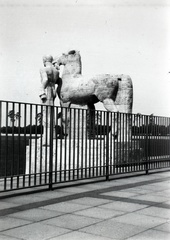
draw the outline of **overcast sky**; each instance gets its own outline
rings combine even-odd
[[[169,1],[161,0],[70,0],[50,0],[46,1],[40,0],[0,0],[0,100],[8,100],[26,102],[40,103],[39,95],[40,81],[39,70],[42,66],[42,56],[45,54],[51,54],[54,56],[58,56],[70,49],[79,49],[82,57],[83,74],[111,73],[112,74],[129,74],[133,80],[134,92],[134,96],[133,113],[151,114],[165,116],[170,116],[170,25],[170,8]],[[98,104],[96,108],[100,109],[102,105]],[[58,99],[55,104],[58,105]]]

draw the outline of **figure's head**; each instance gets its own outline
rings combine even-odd
[[[52,63],[54,67],[58,70],[60,70],[60,68],[58,64],[58,59],[60,58],[56,57],[54,58]]]
[[[45,66],[46,62],[51,62],[52,64],[53,60],[53,57],[50,55],[44,55],[43,58],[43,62]]]

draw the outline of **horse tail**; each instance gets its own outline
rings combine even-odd
[[[119,112],[130,113],[132,113],[133,99],[133,85],[131,77],[127,75],[122,74],[117,76],[118,82],[118,90],[117,95],[115,101],[115,105],[116,103]]]

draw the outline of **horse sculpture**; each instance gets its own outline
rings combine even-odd
[[[62,107],[70,108],[71,104],[87,105],[90,110],[95,110],[94,104],[98,102],[102,102],[106,110],[112,112],[121,112],[130,113],[132,112],[133,92],[133,87],[131,78],[127,75],[120,74],[122,75],[101,74],[90,76],[86,76],[81,74],[81,68],[82,66],[81,61],[81,57],[79,51],[72,50],[58,58],[54,61],[58,65],[64,65],[62,77],[58,82],[58,86],[57,91],[60,101]],[[66,116],[63,116],[63,123],[68,124],[69,120]]]

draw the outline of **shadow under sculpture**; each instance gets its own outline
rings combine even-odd
[[[103,105],[107,111],[117,113],[115,118],[111,117],[110,121],[112,121],[112,135],[121,139],[120,134],[124,132],[119,129],[122,124],[119,123],[119,112],[123,112],[129,114],[127,126],[128,126],[128,130],[126,132],[126,139],[130,138],[131,134],[130,117],[131,112],[132,114],[133,96],[133,85],[130,76],[122,74],[119,75],[107,74],[88,75],[88,76],[81,74],[82,66],[80,52],[75,50],[72,50],[67,53],[55,59],[57,66],[63,65],[64,67],[62,75],[62,79],[58,82],[57,93],[59,97],[61,106],[65,107],[66,111],[63,111],[62,118],[62,122],[67,135],[69,132],[69,124],[70,120],[69,115],[69,111],[71,104],[87,105],[89,110],[89,118],[91,122],[88,123],[93,125],[95,116],[95,109],[94,104],[100,101]]]

